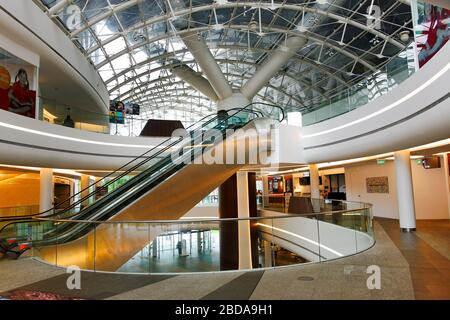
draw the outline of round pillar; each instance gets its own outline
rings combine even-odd
[[[394,157],[396,180],[397,197],[399,212],[399,217],[400,229],[405,232],[416,231],[416,222],[414,202],[413,186],[411,169],[410,152],[406,150],[394,152]]]
[[[314,199],[318,199],[320,198],[319,181],[319,172],[317,164],[311,164],[309,165],[310,173],[310,180],[311,198]]]
[[[235,108],[242,108],[250,104],[252,102],[240,93],[232,93],[234,94],[229,97],[218,101],[217,106],[217,110],[227,110]]]
[[[53,173],[53,169],[45,168],[40,169],[40,203],[39,208],[40,212],[43,212],[53,208],[54,194]]]
[[[88,187],[90,186],[90,179],[89,175],[86,175],[82,174],[81,177],[81,190],[85,190],[83,191],[81,191],[81,197],[82,199],[88,196],[90,191]],[[81,205],[83,208],[89,205],[89,198],[86,198],[86,199],[82,201]]]

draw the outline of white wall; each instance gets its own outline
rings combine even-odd
[[[219,216],[218,209],[218,205],[216,204],[214,205],[204,206],[198,205],[194,207],[185,214],[182,218],[183,219],[196,218],[202,217],[200,218],[218,218]]]
[[[270,162],[272,166],[280,165],[297,164],[304,163],[303,158],[303,149],[301,128],[297,126],[288,125],[284,124],[278,124],[278,131],[273,131],[272,142],[273,140],[272,147],[273,152],[270,156]]]
[[[398,212],[396,186],[395,170],[393,161],[388,161],[383,165],[376,164],[374,159],[374,163],[365,163],[349,165],[345,167],[345,176],[347,200],[369,203],[373,204],[373,212],[374,216],[398,219]],[[388,176],[389,188],[389,194],[373,193],[367,193],[366,186],[366,177],[378,177],[381,176]]]
[[[347,200],[352,201],[359,201],[373,204],[373,212],[374,216],[398,219],[398,211],[396,185],[394,161],[388,161],[383,165],[379,165],[374,161],[370,163],[362,163],[349,165],[345,167],[345,175],[347,191]],[[446,185],[445,169],[443,163],[444,160],[441,155],[441,168],[431,169],[425,169],[413,160],[411,165],[412,169],[416,216],[417,219],[449,219],[448,196]],[[389,185],[389,194],[373,193],[367,193],[366,186],[366,177],[388,176]]]
[[[89,132],[52,124],[18,115],[0,109],[0,164],[69,169],[104,170],[115,170],[168,138],[154,137],[125,137]]]
[[[431,169],[425,169],[420,165],[416,164],[413,160],[412,167],[412,173],[414,189],[415,207],[417,219],[449,219],[448,210],[447,194],[444,163],[443,164],[444,158],[441,155],[441,168]]]
[[[32,51],[27,49],[27,48],[18,44],[14,41],[2,34],[0,34],[0,47],[19,58],[24,61],[28,63],[37,67],[39,67],[40,62],[40,58],[39,55]]]

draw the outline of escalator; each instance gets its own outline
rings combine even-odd
[[[6,218],[0,220],[6,223],[0,230],[0,252],[17,257],[31,247],[35,250],[42,259],[52,262],[58,256],[60,266],[65,259],[64,265],[76,264],[85,268],[92,268],[90,254],[93,236],[95,238],[96,263],[102,265],[102,269],[114,271],[128,258],[151,240],[148,233],[141,237],[139,232],[134,232],[130,242],[125,244],[124,236],[117,237],[117,224],[101,224],[101,222],[153,220],[177,220],[208,194],[243,166],[243,164],[217,164],[207,165],[191,163],[198,156],[202,156],[205,151],[217,147],[219,143],[226,143],[230,129],[251,128],[260,120],[282,121],[284,117],[283,111],[280,107],[263,104],[251,104],[243,108],[232,109],[225,113],[207,116],[187,129],[188,137],[173,137],[168,139],[106,176],[96,184],[103,183],[103,190],[108,187],[108,192],[102,196],[98,195],[99,189],[86,194],[87,190],[83,190],[50,210],[33,216]],[[213,128],[222,134],[222,141],[218,142],[204,134]],[[123,185],[117,186],[116,181],[135,172],[139,172]],[[80,207],[94,197],[99,198],[88,205]]]

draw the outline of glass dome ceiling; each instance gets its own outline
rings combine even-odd
[[[261,64],[289,37],[295,36],[305,38],[305,43],[257,94],[254,100],[277,104],[293,111],[304,111],[332,98],[351,86],[369,77],[399,54],[409,43],[400,39],[400,33],[406,31],[412,36],[411,8],[405,1],[389,0],[286,0],[281,1],[203,0],[35,0],[67,34],[93,64],[106,84],[111,98],[140,103],[143,116],[156,118],[169,113],[171,118],[184,117],[193,120],[216,109],[215,103],[174,74],[173,69],[181,64],[201,73],[199,65],[180,37],[185,32],[196,31],[209,48],[221,70],[233,89],[238,89],[255,74]]]

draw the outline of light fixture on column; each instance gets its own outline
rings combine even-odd
[[[408,30],[405,30],[401,32],[400,31],[399,36],[400,40],[405,43],[409,41],[410,37],[410,34]]]

